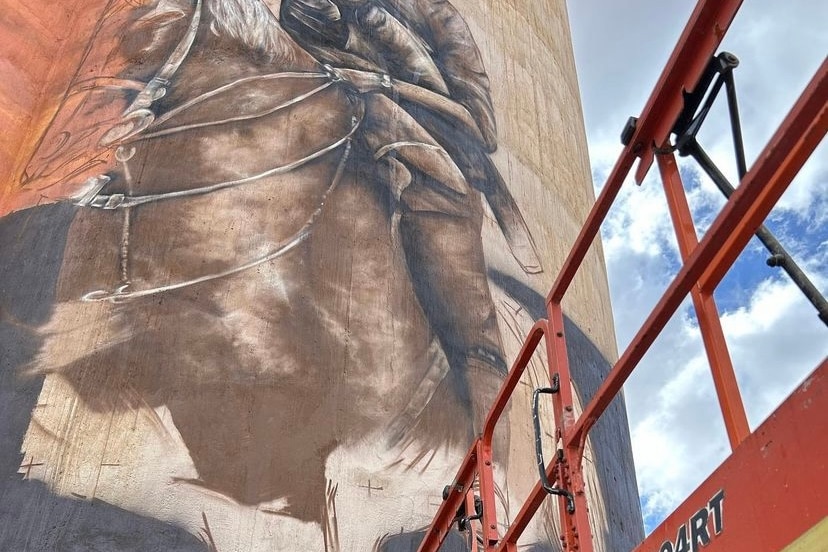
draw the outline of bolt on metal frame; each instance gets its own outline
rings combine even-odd
[[[712,293],[828,130],[828,62],[824,62],[751,168],[741,177],[741,182],[699,243],[669,139],[685,107],[685,93],[696,90],[743,0],[700,0],[696,7],[640,117],[627,126],[623,140],[626,145],[585,222],[546,300],[547,318],[534,323],[488,415],[482,435],[474,441],[419,547],[419,552],[436,552],[450,531],[458,512],[477,480],[483,506],[479,551],[517,552],[517,542],[554,483],[559,507],[563,551],[591,552],[593,548],[582,462],[587,435],[687,295],[693,300],[730,442],[734,450],[750,432]],[[651,313],[580,415],[575,414],[561,302],[596,236],[601,225],[636,159],[640,159],[634,178],[640,185],[655,159],[658,163],[684,264]],[[553,408],[556,425],[555,441],[562,443],[555,461],[543,468],[549,482],[537,482],[504,535],[498,534],[492,466],[492,441],[494,429],[522,375],[541,341],[545,343],[550,381],[554,381]]]

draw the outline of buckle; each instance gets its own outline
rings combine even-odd
[[[74,199],[74,204],[80,206],[89,206],[97,200],[99,196],[99,192],[111,181],[110,177],[106,175],[99,175],[88,178],[79,192],[71,199]]]
[[[107,210],[113,210],[122,206],[126,197],[124,194],[113,194],[111,195],[96,195],[86,206]]]

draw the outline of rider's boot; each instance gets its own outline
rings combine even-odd
[[[480,194],[471,188],[463,195],[436,185],[415,174],[415,179],[401,196],[400,234],[412,282],[421,306],[446,355],[459,387],[453,391],[469,412],[470,429],[475,436],[481,433],[486,416],[493,403],[507,370],[504,360],[495,307],[489,287],[481,239],[482,209]],[[499,434],[508,434],[504,422]]]

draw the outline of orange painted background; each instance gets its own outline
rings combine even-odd
[[[37,203],[39,198],[34,191],[23,195],[15,194],[18,190],[27,160],[58,106],[69,84],[77,70],[90,34],[105,7],[105,2],[84,0],[62,0],[61,2],[8,0],[0,14],[0,50],[3,54],[0,64],[0,143],[0,214],[5,214],[24,202]]]

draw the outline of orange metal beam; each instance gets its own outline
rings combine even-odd
[[[563,459],[559,471],[560,486],[572,493],[575,503],[575,513],[567,512],[565,497],[558,497],[559,512],[562,528],[562,543],[567,551],[589,552],[593,550],[584,477],[581,469],[586,437],[581,440],[567,442],[566,438],[575,422],[574,400],[571,375],[566,344],[563,312],[560,303],[550,303],[547,309],[550,336],[547,340],[547,353],[550,375],[558,374],[560,391],[553,396],[555,418],[558,428],[556,438],[563,441]]]
[[[493,459],[491,442],[484,439],[478,439],[477,470],[483,507],[482,528],[483,550],[492,550],[497,545],[499,538],[497,520],[497,514],[494,489],[495,485],[493,475]]]
[[[535,322],[523,344],[521,349],[495,400],[486,419],[482,436],[483,440],[491,444],[495,428],[512,394],[536,350],[541,340],[548,332],[548,325],[545,318]]]
[[[582,228],[547,297],[547,304],[560,303],[574,278],[593,242],[598,232],[634,163],[636,157],[629,145],[623,151],[615,165],[590,212]]]
[[[695,285],[691,290],[691,294],[719,402],[730,443],[731,449],[735,449],[750,433],[749,426],[715,301],[711,293],[703,291]],[[663,153],[656,156],[682,260],[686,262],[699,244],[694,224],[677,164],[673,153]]]

